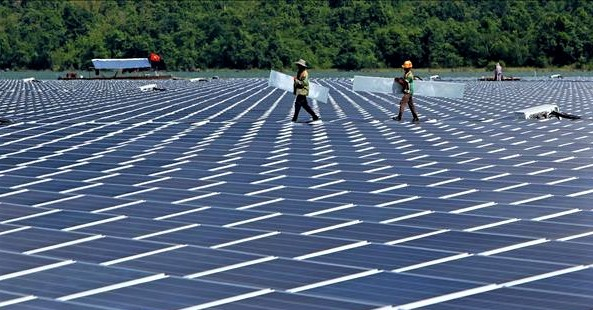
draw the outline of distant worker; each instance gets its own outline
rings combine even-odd
[[[299,59],[295,64],[297,65],[298,69],[297,73],[295,77],[293,77],[293,92],[296,96],[294,107],[294,114],[291,122],[297,122],[299,113],[302,106],[312,117],[312,122],[320,122],[320,119],[311,108],[308,103],[307,97],[309,93],[309,78],[307,68],[308,68],[306,63],[304,59]]]
[[[395,78],[395,82],[401,85],[404,93],[400,101],[399,108],[399,112],[397,116],[392,118],[397,121],[401,121],[405,107],[408,105],[412,114],[414,123],[419,121],[414,104],[413,100],[414,86],[414,76],[411,70],[412,68],[412,63],[410,60],[406,60],[402,66],[404,72],[404,76]]]
[[[159,55],[153,52],[150,52],[149,57],[149,61],[151,65],[151,67],[155,73],[159,70],[162,70],[164,67],[164,63],[163,58]]]
[[[502,67],[499,62],[496,63],[495,72],[495,80],[498,81],[502,81]]]

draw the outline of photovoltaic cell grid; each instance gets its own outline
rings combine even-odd
[[[586,79],[512,82],[468,82],[464,99],[416,97],[422,123],[413,124],[408,111],[403,122],[391,121],[399,98],[394,95],[352,92],[350,79],[321,79],[314,81],[331,89],[328,104],[311,103],[324,119],[323,124],[290,123],[294,95],[267,87],[266,79],[216,79],[210,82],[168,81],[157,82],[165,91],[140,92],[141,81],[0,81],[0,116],[16,121],[0,128],[0,307],[19,309],[449,309],[590,309],[593,304],[593,210],[593,129],[590,116],[593,99],[593,82]],[[511,111],[545,103],[557,103],[562,111],[583,116],[582,120],[517,121]]]

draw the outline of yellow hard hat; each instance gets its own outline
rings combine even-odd
[[[412,62],[410,60],[406,60],[402,66],[402,68],[412,68],[413,66],[412,67]]]

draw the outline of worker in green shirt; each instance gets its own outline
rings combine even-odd
[[[404,95],[400,101],[399,112],[397,116],[392,118],[395,120],[401,121],[404,110],[407,104],[408,105],[412,114],[414,123],[419,121],[414,104],[413,100],[414,86],[414,76],[412,72],[412,63],[410,60],[406,60],[402,66],[404,73],[403,77],[394,78],[395,82],[399,83],[402,87]]]
[[[299,59],[295,64],[297,65],[298,69],[297,73],[295,77],[293,77],[294,82],[293,87],[293,92],[296,96],[294,108],[294,112],[292,122],[297,122],[299,113],[302,106],[311,116],[314,123],[320,122],[320,119],[310,107],[308,104],[307,97],[305,96],[309,95],[309,78],[307,68],[308,68],[306,63],[304,59]]]

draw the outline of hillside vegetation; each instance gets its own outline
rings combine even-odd
[[[507,0],[489,1],[467,0],[463,1],[345,0],[242,0],[238,1],[204,0],[175,1],[171,0],[101,1],[82,0],[64,1],[0,0],[0,68],[44,70],[87,69],[92,58],[148,57],[149,51],[162,55],[168,70],[192,70],[200,68],[262,69],[291,67],[295,59],[304,58],[316,68],[333,68],[350,70],[398,67],[404,59],[411,59],[418,68],[487,67],[498,61],[512,67],[555,67],[568,66],[578,69],[593,69],[593,1],[586,0],[524,1]]]

